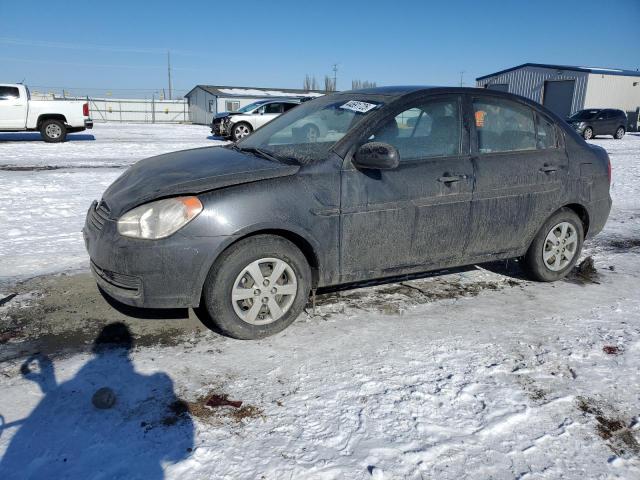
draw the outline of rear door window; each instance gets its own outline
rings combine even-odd
[[[1,86],[0,87],[0,100],[11,100],[19,98],[19,90],[17,87]]]
[[[270,103],[272,104],[267,104],[265,107],[265,114],[278,114],[283,112],[283,105],[280,103]]]
[[[291,109],[297,106],[299,104],[295,103],[286,103],[282,105],[285,113],[286,112]]]
[[[511,101],[497,98],[474,98],[473,103],[479,153],[490,153],[533,150],[537,149],[536,134],[533,109]]]

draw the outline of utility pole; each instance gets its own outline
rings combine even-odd
[[[172,100],[172,89],[171,70],[170,57],[170,53],[171,52],[167,51],[168,72],[168,82],[169,100]]]
[[[333,64],[333,74],[334,72],[333,79],[333,90],[336,91],[337,91],[337,78],[338,64],[336,63],[337,64]]]
[[[458,86],[462,87],[464,83],[463,82],[463,78],[465,71],[460,71],[460,85]]]

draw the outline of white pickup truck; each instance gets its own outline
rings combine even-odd
[[[67,133],[83,131],[94,126],[90,115],[88,102],[72,100],[31,100],[28,88],[21,84],[0,84],[0,131],[40,131],[42,137],[45,142],[63,142],[66,138]]]

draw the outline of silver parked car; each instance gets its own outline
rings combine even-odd
[[[243,138],[283,113],[300,104],[304,100],[299,98],[291,98],[281,99],[263,100],[252,103],[234,112],[222,112],[214,116],[211,127],[212,134],[226,138],[229,137],[236,141]]]

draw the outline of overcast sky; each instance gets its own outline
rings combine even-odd
[[[458,85],[463,70],[463,83],[473,86],[475,77],[527,62],[640,69],[638,33],[640,26],[640,0],[590,0],[364,1],[194,1],[174,2],[152,1],[65,2],[55,3],[0,0],[0,82],[24,82],[36,87],[63,87],[75,93],[101,95],[147,94],[167,88],[166,50],[171,50],[174,88],[182,93],[199,83],[225,85],[301,88],[305,74],[315,75],[319,81],[338,63],[338,89],[350,89],[352,79],[375,81],[379,85],[403,84]]]

